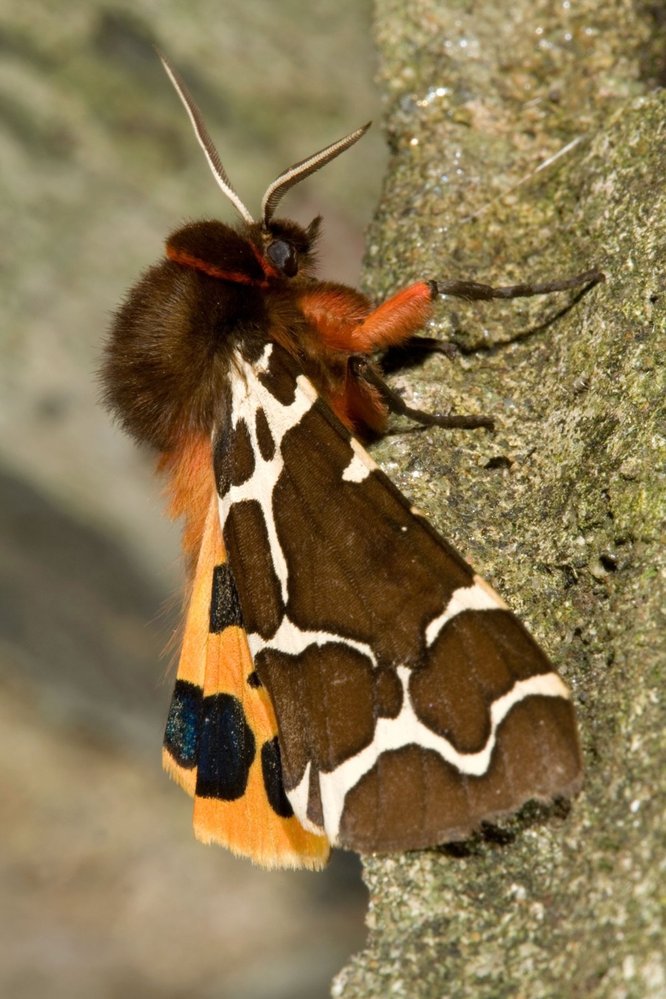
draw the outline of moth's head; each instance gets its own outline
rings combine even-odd
[[[321,224],[321,216],[317,216],[306,228],[288,219],[271,220],[268,224],[255,224],[255,231],[260,242],[259,250],[268,268],[281,277],[292,278],[298,275],[308,275],[313,271],[316,258],[316,246]]]
[[[322,167],[358,141],[369,127],[369,123],[283,171],[269,186],[262,200],[260,221],[255,220],[232,186],[208,132],[200,112],[179,75],[160,52],[160,59],[189,116],[196,136],[202,148],[217,183],[240,215],[244,224],[242,228],[275,276],[291,278],[310,271],[314,260],[314,248],[320,228],[321,217],[317,217],[306,229],[287,219],[275,219],[274,214],[278,204],[290,188]]]

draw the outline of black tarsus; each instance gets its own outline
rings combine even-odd
[[[429,282],[434,298],[440,295],[449,295],[472,300],[510,299],[551,293],[584,286],[592,286],[605,280],[605,275],[597,269],[591,269],[573,277],[544,283],[524,283],[501,287],[495,287],[472,281],[459,280],[433,281]]]
[[[494,421],[490,418],[482,416],[430,413],[409,407],[398,393],[393,390],[381,377],[369,361],[362,355],[351,358],[353,368],[357,374],[379,390],[388,407],[389,411],[398,415],[403,415],[416,422],[426,426],[436,426],[447,429],[473,429],[482,428],[494,430]]]

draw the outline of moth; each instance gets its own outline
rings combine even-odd
[[[106,402],[131,436],[155,448],[170,491],[170,514],[184,520],[183,546],[189,583],[184,635],[163,750],[165,770],[194,798],[194,829],[199,840],[218,842],[266,867],[323,867],[332,845],[368,852],[424,848],[468,836],[485,821],[512,813],[531,798],[545,802],[577,792],[581,781],[581,756],[570,692],[549,661],[501,599],[392,484],[358,441],[385,432],[389,410],[444,427],[489,427],[486,417],[429,414],[410,409],[385,383],[372,355],[411,340],[427,319],[440,293],[475,298],[508,298],[576,287],[598,279],[597,271],[546,284],[495,288],[467,281],[418,281],[376,306],[355,289],[314,277],[314,256],[321,218],[304,227],[274,214],[286,191],[358,142],[366,125],[285,170],[268,188],[256,222],[232,186],[200,113],[179,75],[163,57],[164,68],[184,105],[213,175],[241,218],[235,227],[211,219],[185,225],[167,237],[165,258],[146,272],[117,311],[105,352],[102,374]]]

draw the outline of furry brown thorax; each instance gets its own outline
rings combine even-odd
[[[132,436],[166,453],[189,434],[209,433],[224,418],[232,351],[241,344],[250,352],[272,338],[298,357],[317,385],[325,388],[332,378],[345,378],[343,361],[324,349],[298,306],[299,295],[314,284],[315,249],[321,221],[318,216],[306,229],[287,219],[232,226],[213,220],[190,223],[171,234],[166,241],[166,259],[147,270],[116,312],[106,347],[101,375],[105,402]],[[366,298],[353,291],[360,312],[368,307]],[[335,292],[339,285],[320,283]]]

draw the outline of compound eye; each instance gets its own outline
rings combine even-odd
[[[283,275],[291,277],[297,274],[298,270],[298,261],[296,253],[292,245],[282,240],[276,240],[268,245],[266,252],[269,259]]]

